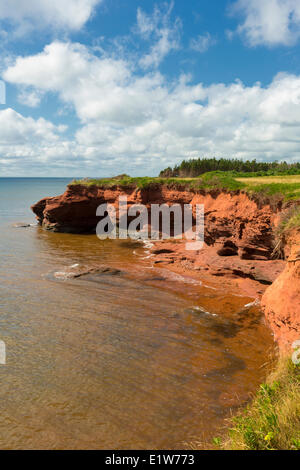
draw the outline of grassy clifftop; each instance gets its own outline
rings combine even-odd
[[[236,191],[244,191],[260,205],[270,204],[275,210],[285,202],[292,201],[296,201],[288,210],[284,211],[278,230],[278,240],[282,239],[282,235],[291,229],[296,228],[300,229],[300,205],[296,202],[300,200],[300,175],[262,176],[256,176],[231,172],[214,171],[206,173],[197,178],[181,178],[175,177],[171,178],[151,177],[131,177],[124,175],[112,178],[74,180],[71,185],[78,184],[86,186],[95,186],[103,188],[112,189],[117,187],[145,189],[150,189],[162,184],[172,189],[184,189],[196,191],[211,191],[215,190]]]
[[[113,178],[91,179],[75,180],[70,184],[80,184],[88,186],[94,186],[112,188],[117,186],[126,187],[136,187],[140,189],[147,189],[154,185],[166,185],[174,188],[178,187],[196,190],[211,190],[216,189],[233,191],[238,190],[242,190],[250,194],[265,197],[271,197],[286,200],[300,199],[300,175],[271,176],[255,177],[245,177],[241,174],[217,171],[206,173],[197,178],[173,178],[139,177],[133,178],[125,175],[120,177]]]
[[[105,187],[112,188],[117,186],[126,187],[136,187],[140,189],[145,189],[153,187],[151,186],[164,185],[176,188],[177,187],[195,189],[212,189],[216,188],[232,190],[236,190],[241,189],[245,186],[243,182],[239,182],[233,178],[231,175],[224,172],[211,172],[205,174],[198,178],[178,178],[142,177],[132,177],[126,176],[111,178],[93,179],[75,180],[70,184],[82,184],[87,186],[91,186],[95,185],[99,187]]]

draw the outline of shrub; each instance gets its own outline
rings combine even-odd
[[[300,366],[293,364],[291,360],[281,359],[276,369],[269,377],[266,383],[261,385],[252,403],[230,420],[229,438],[222,445],[223,449],[238,450],[300,450]]]

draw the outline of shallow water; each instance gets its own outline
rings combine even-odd
[[[206,442],[217,433],[230,411],[246,400],[263,378],[262,365],[267,361],[272,345],[272,336],[263,323],[261,314],[257,306],[244,307],[254,299],[228,295],[162,269],[153,268],[144,247],[138,243],[115,241],[99,241],[96,236],[60,234],[43,231],[40,227],[14,228],[16,222],[34,223],[34,216],[27,208],[42,197],[62,193],[69,179],[0,179],[0,340],[6,341],[7,365],[0,365],[0,448],[85,449],[179,449],[194,441]],[[101,264],[122,269],[119,275],[102,274],[73,279],[56,279],[55,273],[68,271],[73,264],[84,266]]]

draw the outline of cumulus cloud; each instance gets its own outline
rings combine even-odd
[[[23,116],[12,109],[8,108],[0,111],[0,165],[2,174],[14,175],[22,173],[22,167],[25,163],[25,175],[26,173],[26,165],[31,166],[36,171],[39,166],[43,169],[45,175],[45,165],[55,157],[54,166],[63,166],[62,156],[65,160],[65,164],[68,168],[68,160],[72,154],[72,144],[63,140],[63,135],[66,129],[66,126],[56,126],[52,123],[42,118],[36,119]]]
[[[212,37],[210,33],[207,32],[202,35],[198,35],[197,38],[195,38],[191,39],[190,44],[190,48],[198,52],[203,53],[207,51],[210,47],[216,44],[216,39]]]
[[[3,146],[12,144],[16,145],[20,145],[34,141],[39,140],[39,141],[56,142],[59,140],[59,134],[66,130],[65,126],[56,126],[52,123],[42,118],[35,120],[30,117],[24,117],[10,108],[0,111],[0,145]]]
[[[269,46],[275,46],[282,45],[289,46],[294,44],[299,40],[300,34],[300,4],[299,0],[239,0],[232,5],[231,14],[241,14],[244,18],[244,22],[239,25],[237,32],[245,36],[247,41],[250,46],[264,45]]]
[[[35,90],[32,90],[24,88],[19,93],[17,98],[19,102],[20,103],[29,107],[34,108],[38,107],[41,103],[42,95],[39,91]]]
[[[137,12],[137,26],[136,31],[140,34],[143,39],[152,41],[152,45],[149,52],[140,59],[140,66],[145,69],[152,67],[157,67],[170,52],[179,48],[180,46],[180,36],[181,22],[178,17],[172,24],[171,19],[171,13],[174,6],[174,1],[169,4],[165,4],[160,10],[156,5],[152,14],[148,15],[139,8]]]
[[[41,29],[45,27],[53,29],[74,30],[80,30],[91,16],[94,9],[102,0],[10,0],[0,0],[0,23],[7,20],[13,27],[14,33],[18,36],[23,35],[34,29]]]
[[[10,130],[0,123],[2,135],[12,136],[5,143],[6,152],[13,155],[15,147],[14,141],[19,142],[18,155],[29,149],[38,156],[40,150],[32,144],[42,136],[42,143],[47,142],[47,149],[44,153],[52,164],[63,158],[80,168],[84,167],[100,174],[108,175],[117,172],[129,172],[154,174],[164,167],[189,157],[208,156],[223,156],[244,158],[300,160],[300,76],[289,74],[278,74],[266,88],[259,83],[247,87],[240,81],[225,85],[221,83],[208,86],[192,82],[188,76],[182,75],[170,83],[161,73],[151,71],[141,75],[132,63],[93,54],[87,47],[69,42],[52,42],[40,54],[18,58],[4,73],[5,80],[20,87],[27,87],[40,93],[57,93],[58,97],[65,105],[73,107],[81,123],[72,142],[65,139],[58,128],[45,121],[34,122],[16,115],[18,125],[23,131]],[[41,131],[37,134],[40,125]]]

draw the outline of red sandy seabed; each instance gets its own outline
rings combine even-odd
[[[274,208],[269,204],[261,204],[242,192],[229,192],[223,191],[199,192],[183,189],[171,189],[165,185],[146,189],[116,187],[111,190],[94,186],[70,185],[63,195],[52,198],[45,198],[31,207],[40,224],[47,229],[62,232],[81,233],[94,230],[100,218],[96,217],[96,210],[99,205],[105,203],[113,204],[118,212],[119,196],[126,196],[129,204],[144,204],[151,211],[151,204],[193,204],[203,204],[205,209],[205,245],[201,251],[186,251],[185,240],[172,240],[156,242],[150,249],[154,264],[191,277],[219,284],[220,288],[234,292],[243,292],[248,295],[260,299],[263,310],[281,350],[290,347],[292,342],[300,338],[300,233],[295,231],[287,237],[284,249],[286,261],[271,259],[274,243],[274,229],[280,217],[281,207]]]

